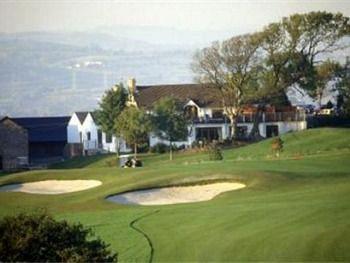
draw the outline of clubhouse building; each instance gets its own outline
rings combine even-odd
[[[229,138],[231,131],[231,124],[225,113],[221,97],[217,90],[202,84],[155,85],[145,86],[137,86],[135,79],[129,79],[128,83],[129,99],[128,104],[148,110],[150,110],[155,102],[164,97],[173,97],[182,103],[183,109],[185,115],[189,121],[188,128],[188,136],[186,140],[181,142],[174,142],[178,145],[184,145],[189,148],[194,141],[202,140],[206,140],[210,141],[215,140],[221,141]],[[292,106],[276,106],[266,103],[263,113],[259,117],[259,131],[261,136],[266,138],[280,135],[292,131],[297,131],[307,129],[305,110]],[[257,105],[251,104],[244,107],[243,111],[238,117],[238,135],[240,139],[246,139],[253,128],[254,117],[257,111]],[[168,144],[169,142],[162,140],[153,134],[150,134],[149,143],[151,147],[158,143],[164,143]]]

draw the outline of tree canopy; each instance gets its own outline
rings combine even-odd
[[[0,261],[5,262],[117,262],[117,255],[108,250],[108,246],[104,242],[99,239],[92,239],[92,230],[84,228],[81,224],[70,224],[65,221],[56,221],[50,216],[44,213],[30,215],[26,214],[20,214],[16,216],[7,216],[0,220]]]
[[[116,85],[110,89],[106,91],[102,98],[101,102],[99,104],[99,108],[96,112],[97,118],[97,122],[101,127],[103,131],[109,134],[117,134],[116,127],[114,124],[119,115],[125,107],[127,99],[127,93],[122,83],[118,84],[120,85]]]
[[[253,91],[256,87],[256,78],[258,71],[258,51],[260,39],[253,34],[249,34],[241,36],[237,36],[222,42],[215,42],[209,47],[199,51],[194,55],[193,69],[197,76],[197,81],[204,83],[209,83],[221,92],[224,110],[230,120],[232,125],[231,136],[235,136],[236,121],[237,117],[240,112],[242,107],[246,102],[253,95]]]
[[[333,79],[340,65],[336,62],[324,59],[325,54],[348,47],[343,38],[350,35],[350,19],[340,13],[318,12],[311,12],[304,14],[297,14],[283,18],[281,22],[272,23],[259,32],[237,36],[221,42],[214,42],[211,46],[198,51],[194,56],[193,67],[198,82],[210,84],[221,92],[224,111],[231,121],[232,129],[231,136],[235,135],[236,118],[241,111],[243,105],[249,102],[259,101],[263,98],[275,96],[295,84],[308,92],[312,97],[317,98],[322,94],[329,81]]]
[[[152,123],[153,131],[159,138],[170,141],[170,160],[172,160],[172,142],[175,141],[185,140],[188,134],[186,119],[185,119],[181,105],[172,97],[164,97],[155,103],[153,107],[152,114]]]
[[[117,135],[123,138],[129,144],[134,146],[134,150],[135,160],[137,157],[137,146],[147,141],[148,135],[151,129],[151,124],[149,116],[144,110],[131,106],[124,109],[118,117],[115,123],[115,128]]]

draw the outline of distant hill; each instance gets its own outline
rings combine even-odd
[[[46,33],[32,32],[34,33],[6,34],[0,34],[0,115],[17,116],[56,115],[69,114],[74,111],[83,110],[91,110],[95,108],[104,90],[121,81],[125,81],[130,76],[136,77],[138,82],[144,84],[167,83],[180,83],[192,81],[191,72],[189,65],[193,54],[193,50],[180,49],[168,50],[159,48],[155,45],[136,40],[129,40],[125,38],[120,38],[104,33]]]
[[[116,83],[126,81],[128,77],[136,77],[137,83],[142,84],[186,83],[193,82],[193,75],[190,66],[195,49],[209,45],[211,41],[228,38],[234,32],[222,31],[195,31],[148,27],[102,27],[95,30],[84,32],[28,32],[12,34],[0,34],[0,115],[21,116],[69,115],[72,111],[92,110],[97,107],[99,99],[104,91]],[[290,91],[291,98],[294,103],[301,104],[305,102],[305,97],[294,91]],[[333,58],[343,61],[350,52],[349,48],[332,54]],[[232,28],[237,32],[240,30]]]

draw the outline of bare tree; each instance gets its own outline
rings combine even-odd
[[[236,136],[237,118],[240,113],[245,102],[252,96],[253,84],[257,74],[259,38],[254,34],[248,34],[246,35],[238,36],[222,42],[215,42],[209,47],[199,51],[194,55],[193,69],[197,76],[196,80],[201,83],[209,84],[209,86],[218,90],[221,95],[224,111],[230,120],[232,128],[231,131],[231,138]]]

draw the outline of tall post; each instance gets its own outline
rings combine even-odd
[[[172,143],[170,140],[170,146],[169,144],[170,150],[170,155],[169,158],[171,162],[173,159],[172,145]]]
[[[134,157],[136,161],[137,158],[137,143],[134,143]]]

